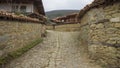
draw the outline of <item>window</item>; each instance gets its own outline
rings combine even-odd
[[[26,12],[26,6],[21,6],[20,8],[20,12]]]
[[[12,11],[15,12],[17,12],[19,7],[18,5],[13,5],[12,7]]]

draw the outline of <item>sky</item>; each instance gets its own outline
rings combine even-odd
[[[42,0],[43,2],[44,7],[45,11],[59,10],[80,10],[81,9],[88,4],[89,4],[94,0]]]

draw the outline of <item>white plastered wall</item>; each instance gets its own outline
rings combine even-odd
[[[33,8],[34,10],[33,4],[11,4],[13,5],[10,4],[0,4],[0,10],[8,11],[11,12],[12,10],[12,5],[26,6],[26,12],[32,12],[33,14]]]

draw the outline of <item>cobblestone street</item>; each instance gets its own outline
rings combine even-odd
[[[44,39],[43,43],[40,44],[36,46],[29,51],[19,58],[13,61],[5,67],[8,68],[101,68],[98,66],[88,62],[89,60],[85,57],[81,55],[80,48],[78,47],[79,43],[79,40],[77,38],[79,34],[78,32],[63,32],[51,31],[47,31],[47,38]]]

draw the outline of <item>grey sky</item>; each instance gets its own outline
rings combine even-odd
[[[64,9],[76,9],[80,10],[82,8],[86,5],[91,3],[93,0],[43,0],[43,4],[44,4],[45,11],[57,10]]]

